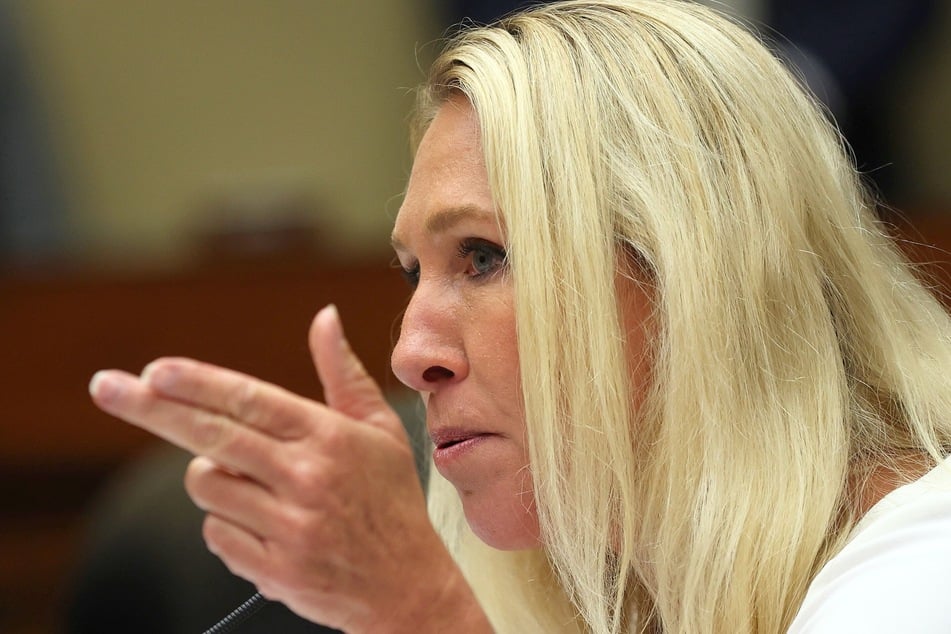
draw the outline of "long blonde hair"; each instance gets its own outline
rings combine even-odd
[[[701,6],[669,0],[570,0],[528,10],[490,26],[466,30],[450,41],[419,96],[417,132],[422,132],[451,93],[464,93],[478,114],[490,183],[504,223],[516,298],[517,331],[532,475],[545,547],[536,552],[494,553],[473,538],[444,483],[432,483],[433,514],[499,631],[672,632],[781,632],[789,626],[816,571],[840,548],[857,518],[857,501],[866,472],[910,451],[939,459],[951,444],[951,323],[881,230],[838,134],[793,77],[749,32]],[[634,262],[653,299],[650,385],[633,385],[615,283],[620,261]],[[647,394],[635,409],[633,394]]]

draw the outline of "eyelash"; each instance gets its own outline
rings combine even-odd
[[[468,259],[474,255],[488,255],[492,260],[492,264],[488,271],[474,273],[471,277],[476,278],[483,278],[491,275],[504,267],[507,261],[506,256],[506,251],[498,245],[486,240],[475,238],[468,238],[461,241],[457,249],[457,255],[463,259]]]
[[[419,285],[420,267],[418,262],[411,268],[407,268],[400,266],[400,273],[410,287],[415,289]]]
[[[461,240],[456,250],[456,255],[461,259],[465,260],[474,255],[488,255],[492,261],[492,265],[488,270],[469,274],[470,279],[483,279],[494,274],[503,268],[507,262],[507,255],[505,249],[489,241],[477,238],[468,238]],[[400,267],[402,276],[412,288],[418,287],[420,276],[420,267],[417,261],[412,268]]]

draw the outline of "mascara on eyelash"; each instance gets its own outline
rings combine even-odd
[[[470,260],[469,265],[475,272],[470,276],[475,280],[483,280],[504,268],[507,263],[505,250],[498,245],[486,240],[475,238],[468,238],[461,241],[457,251],[460,258]]]
[[[507,256],[506,250],[500,246],[490,241],[478,238],[467,238],[459,242],[457,250],[459,257],[467,257],[473,253],[480,250],[489,252],[503,262],[506,260]]]
[[[401,275],[410,287],[415,288],[418,286],[420,274],[420,268],[418,264],[409,269],[399,266]]]
[[[461,258],[467,258],[474,253],[480,251],[491,254],[497,261],[497,268],[500,268],[507,263],[507,254],[505,249],[490,241],[478,238],[468,238],[461,240],[456,250],[457,256]],[[420,266],[418,262],[411,268],[407,268],[397,263],[401,275],[410,287],[415,289],[418,286],[420,278]]]

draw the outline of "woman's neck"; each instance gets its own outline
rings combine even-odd
[[[931,461],[927,455],[919,454],[908,454],[895,458],[890,464],[880,464],[871,468],[864,479],[859,488],[859,516],[864,517],[872,507],[887,495],[899,487],[917,480],[928,472],[931,467]]]

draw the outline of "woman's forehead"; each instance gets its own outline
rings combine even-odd
[[[448,225],[457,224],[461,221],[498,221],[482,150],[480,130],[475,112],[465,99],[458,97],[444,103],[423,138],[418,149],[404,199],[396,220],[393,235],[393,244],[406,244],[405,235],[410,229],[419,228],[430,233],[445,230]]]

